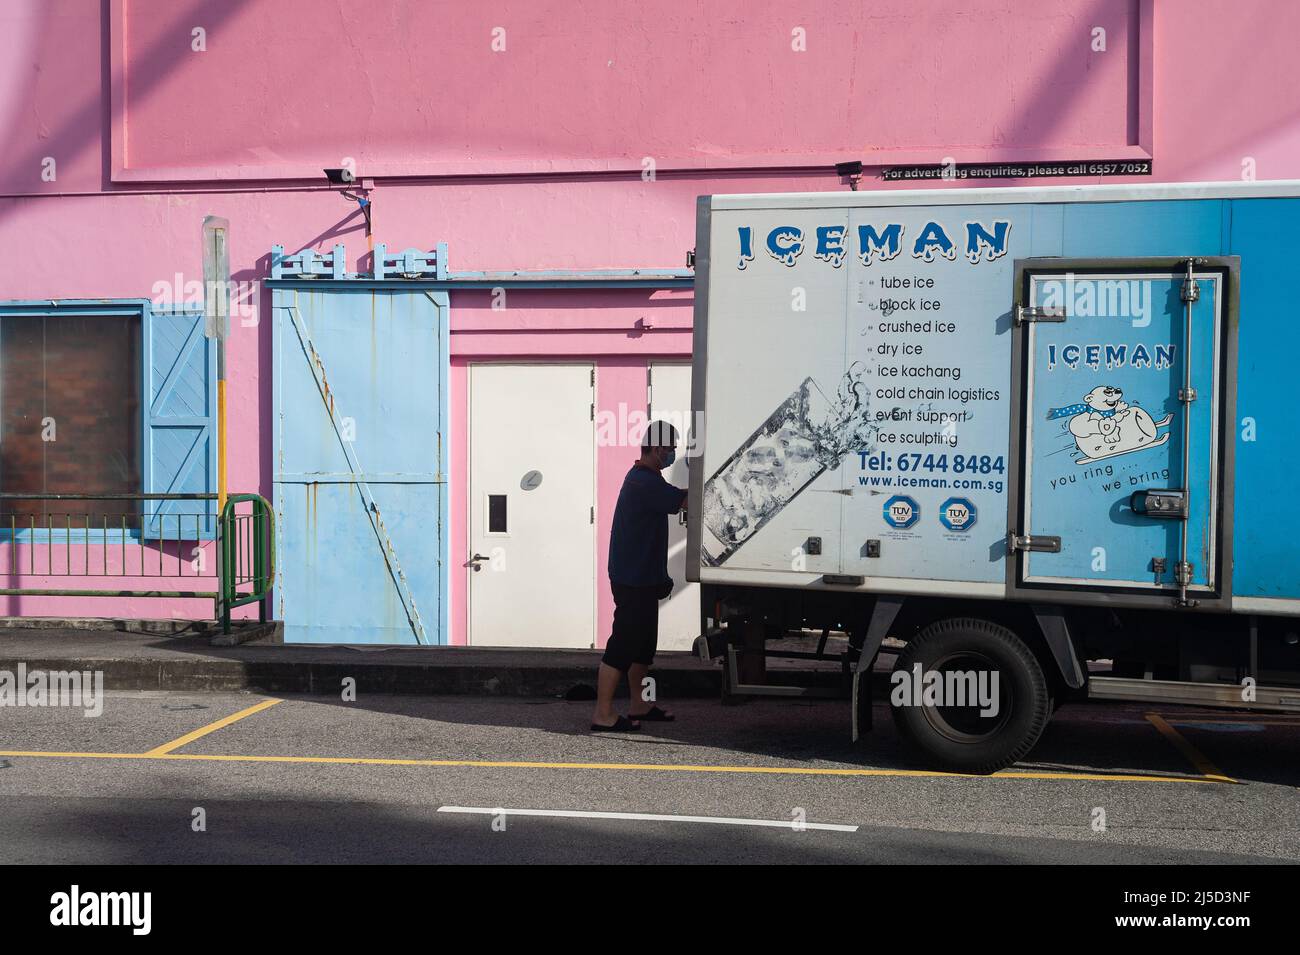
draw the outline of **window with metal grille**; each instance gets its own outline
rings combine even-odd
[[[100,532],[118,530],[143,539],[210,539],[215,533],[215,504],[195,497],[215,492],[215,346],[203,333],[202,310],[192,306],[158,306],[142,300],[57,300],[40,302],[0,302],[0,493],[0,535],[44,530]],[[105,495],[169,495],[166,500],[50,500],[54,494]],[[45,495],[45,499],[13,498],[15,494]]]
[[[0,490],[10,493],[133,493],[141,490],[141,315],[137,312],[107,315],[7,314],[0,317]],[[19,528],[61,521],[69,506],[61,502],[8,499],[3,509]],[[78,501],[75,505],[79,523],[88,515],[97,527],[105,516],[115,525],[125,509],[132,526],[138,525],[138,502]]]

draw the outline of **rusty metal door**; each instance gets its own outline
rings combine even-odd
[[[278,528],[274,614],[284,621],[286,642],[437,644],[447,643],[445,534],[447,509],[446,462],[447,294],[415,288],[348,288],[337,282],[318,288],[276,288],[273,293],[274,489]]]

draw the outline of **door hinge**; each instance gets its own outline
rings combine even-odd
[[[1008,532],[1007,541],[1008,553],[1013,554],[1019,551],[1031,551],[1053,553],[1059,553],[1061,549],[1061,537],[1041,535],[1035,536],[1023,536],[1017,535],[1013,532]]]
[[[591,504],[589,514],[589,523],[594,525],[594,505]]]
[[[594,403],[591,403],[589,407],[589,420],[594,421]]]
[[[1045,322],[1062,323],[1067,320],[1067,315],[1063,306],[1017,306],[1015,310],[1015,322],[1017,326],[1032,322]]]
[[[595,383],[595,371],[594,366],[590,370],[590,375],[589,382],[590,386],[594,387]]]

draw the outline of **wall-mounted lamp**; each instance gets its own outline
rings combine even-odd
[[[856,191],[858,184],[863,172],[863,163],[857,160],[837,163],[835,169],[838,176],[849,179],[848,180],[851,191]]]

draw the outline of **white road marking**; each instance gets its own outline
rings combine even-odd
[[[778,828],[798,830],[813,830],[847,832],[856,832],[860,828],[855,825],[827,824],[806,822],[796,825],[795,821],[738,818],[619,812],[536,809],[516,809],[480,807],[442,806],[436,811],[445,813],[604,819],[700,823]]]

